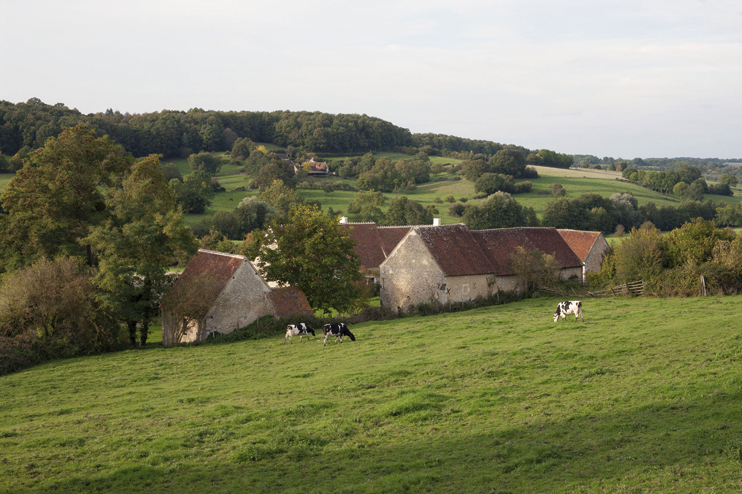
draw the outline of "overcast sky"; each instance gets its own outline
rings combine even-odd
[[[49,105],[60,102],[87,114],[112,109],[131,113],[198,108],[217,110],[304,110],[334,113],[365,113],[417,132],[439,133],[573,153],[630,158],[676,156],[742,158],[742,2],[738,0],[493,0],[331,1],[141,0],[0,0],[0,99],[17,103],[36,96]]]

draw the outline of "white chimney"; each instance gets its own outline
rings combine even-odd
[[[441,219],[439,218],[434,218],[433,221],[433,226],[441,226]]]
[[[348,218],[344,216],[342,216],[339,222],[341,224],[347,224],[348,222]]]

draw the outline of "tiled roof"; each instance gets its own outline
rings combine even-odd
[[[415,227],[416,231],[446,276],[455,276],[481,274],[490,274],[496,271],[466,226],[458,224],[432,227]]]
[[[338,225],[350,230],[350,235],[358,241],[354,249],[360,258],[361,266],[365,268],[374,267],[378,267],[386,258],[382,245],[382,241],[375,223],[346,223]]]
[[[302,290],[294,287],[274,288],[269,294],[268,292],[268,297],[274,308],[277,316],[285,316],[299,314],[313,316],[313,312]]]
[[[214,303],[232,277],[243,263],[250,262],[243,256],[229,254],[201,249],[197,253],[189,262],[183,272],[161,304],[162,308],[168,308],[170,304],[175,303],[189,286],[195,283],[200,283],[199,295],[210,306]]]
[[[525,233],[522,228],[509,228],[507,229],[501,229],[479,230],[471,231],[472,235],[494,268],[493,272],[499,276],[506,276],[515,274],[511,261],[511,255],[519,245],[532,250],[534,247]]]
[[[535,248],[554,256],[556,261],[561,269],[573,267],[580,267],[584,264],[564,240],[556,229],[549,227],[541,228],[523,228],[523,229]]]
[[[584,262],[586,259],[596,241],[600,238],[601,232],[560,229],[558,232],[578,257]]]
[[[412,228],[411,226],[390,226],[386,227],[376,227],[381,240],[382,249],[387,257],[388,257],[394,249],[404,237]]]

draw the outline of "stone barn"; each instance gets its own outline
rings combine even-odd
[[[604,256],[610,250],[610,246],[601,232],[597,231],[584,231],[564,229],[559,229],[558,232],[578,257],[584,263],[582,278],[585,283],[587,272],[596,272],[600,270]]]
[[[380,278],[380,266],[396,246],[410,230],[412,226],[393,226],[381,227],[372,222],[345,223],[341,222],[340,227],[349,229],[351,236],[358,241],[354,249],[359,256],[362,272],[376,283]]]
[[[187,266],[161,304],[163,345],[167,345],[204,340],[211,333],[228,334],[251,323],[260,317],[267,315],[278,316],[299,313],[311,315],[312,311],[303,293],[298,288],[270,288],[248,259],[242,256],[200,249]]]
[[[420,226],[413,227],[399,243],[380,266],[382,305],[393,308],[433,301],[444,303],[470,300],[491,295],[500,290],[518,290],[522,288],[520,279],[512,268],[511,255],[519,245],[530,250],[537,249],[554,256],[558,266],[560,278],[565,279],[581,275],[583,265],[554,228],[518,228],[471,231],[463,224],[434,227]]]

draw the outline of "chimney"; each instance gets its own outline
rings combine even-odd
[[[339,222],[341,224],[347,224],[348,222],[348,218],[344,216],[342,216]]]
[[[439,218],[434,218],[433,221],[433,226],[441,226],[441,219]]]

